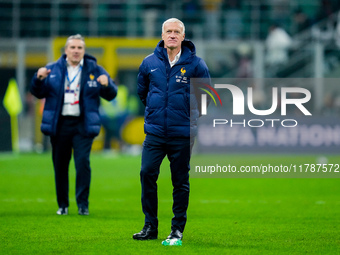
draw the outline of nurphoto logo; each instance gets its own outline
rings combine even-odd
[[[280,108],[280,116],[287,116],[287,106],[291,105],[295,107],[305,116],[312,116],[311,112],[304,105],[311,100],[311,92],[307,89],[299,87],[272,87],[271,100],[271,105],[269,109],[256,109],[254,105],[253,94],[253,87],[247,87],[247,101],[243,92],[238,86],[230,84],[214,84],[213,87],[207,84],[203,85],[207,88],[199,88],[206,93],[201,94],[201,115],[208,115],[207,105],[208,106],[207,94],[211,97],[216,107],[217,104],[213,94],[218,98],[221,106],[223,106],[220,94],[215,89],[222,89],[227,93],[231,93],[232,97],[232,114],[235,116],[240,116],[245,115],[245,101],[247,102],[247,106],[250,113],[259,116],[267,116],[273,114]],[[280,122],[282,127],[294,127],[298,125],[297,119],[279,119],[275,118],[261,119],[255,119],[245,120],[236,122],[232,119],[220,118],[214,118],[212,123],[214,128],[218,125],[230,125],[230,127],[237,125],[253,127],[261,127],[268,123],[273,127],[276,122]],[[289,98],[289,95],[294,94],[294,98]],[[279,88],[281,97],[279,99]]]

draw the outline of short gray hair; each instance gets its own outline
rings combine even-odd
[[[84,37],[83,37],[79,34],[75,34],[77,35],[72,35],[68,37],[65,44],[65,48],[66,48],[70,40],[77,39],[83,41],[84,45],[85,48],[85,41]]]
[[[166,23],[177,23],[182,27],[183,33],[184,35],[185,33],[185,28],[184,23],[180,20],[176,18],[171,18],[167,20],[163,23],[162,28],[162,33],[166,32],[164,31],[164,27]]]

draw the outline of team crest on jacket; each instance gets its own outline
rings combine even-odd
[[[181,76],[184,76],[186,72],[185,67],[182,67],[180,71],[181,71]]]
[[[95,79],[94,81],[95,77],[93,74],[91,74],[89,75],[90,81],[87,81],[88,86],[91,87],[97,87],[97,83]]]
[[[183,67],[180,69],[181,75],[176,75],[176,82],[181,83],[188,83],[188,78],[185,76],[184,76],[186,72],[185,67]]]

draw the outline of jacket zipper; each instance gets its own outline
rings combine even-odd
[[[168,62],[167,64],[166,62],[166,69],[167,81],[166,88],[165,105],[165,121],[164,125],[165,125],[164,129],[165,133],[165,137],[167,137],[168,132],[167,121],[167,117],[168,113],[167,115],[168,107],[168,98],[169,84],[169,80],[171,68]],[[168,68],[170,67],[170,69]]]

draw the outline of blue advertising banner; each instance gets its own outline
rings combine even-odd
[[[297,117],[293,119],[283,119],[279,116],[262,118],[256,117],[256,119],[245,116],[241,118],[237,117],[222,119],[217,119],[209,116],[205,116],[200,118],[198,126],[198,133],[195,142],[196,151],[202,153],[221,153],[225,152],[250,153],[266,152],[295,153],[340,153],[340,118],[332,117]]]

